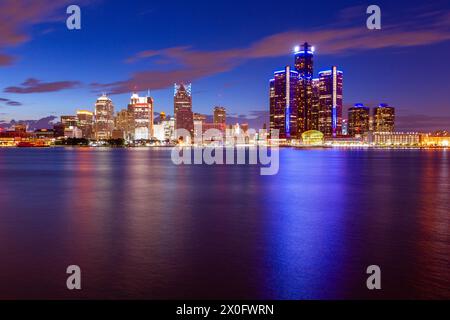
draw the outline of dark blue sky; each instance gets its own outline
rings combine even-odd
[[[434,1],[432,5],[424,1],[285,1],[135,1],[78,1],[82,11],[82,30],[69,32],[65,24],[67,2],[46,0],[38,1],[14,0],[0,0],[0,120],[21,119],[34,119],[50,115],[72,114],[79,108],[92,109],[99,91],[109,92],[117,110],[125,108],[133,87],[144,92],[149,89],[155,100],[155,111],[173,112],[173,81],[191,80],[193,84],[193,106],[195,112],[210,113],[214,105],[225,105],[230,113],[250,116],[268,110],[268,82],[273,72],[293,62],[292,47],[308,40],[316,47],[314,74],[335,64],[344,72],[344,105],[350,105],[360,101],[372,107],[383,101],[398,108],[399,129],[412,129],[429,130],[443,127],[450,129],[449,75],[450,71],[450,6],[448,1]],[[382,30],[370,31],[365,26],[367,16],[364,11],[370,3],[380,5],[382,15]]]

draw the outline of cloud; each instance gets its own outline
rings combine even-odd
[[[322,55],[346,54],[360,51],[387,48],[423,46],[450,40],[450,32],[448,14],[434,14],[423,15],[423,22],[416,20],[415,24],[385,25],[382,30],[368,30],[364,24],[357,27],[351,27],[338,23],[331,26],[305,31],[289,31],[268,36],[245,47],[213,51],[197,50],[189,46],[183,46],[154,50],[148,50],[142,51],[127,59],[128,64],[146,59],[159,59],[159,61],[170,61],[175,68],[166,71],[150,70],[135,73],[127,80],[101,84],[95,83],[91,86],[97,91],[107,91],[113,94],[118,94],[128,92],[132,90],[163,89],[178,81],[191,81],[231,70],[248,60],[264,58],[271,58],[285,55],[292,50],[294,45],[307,41],[314,44]],[[340,15],[345,17],[354,15],[355,8],[351,8]]]
[[[9,65],[14,61],[14,58],[4,53],[5,49],[19,45],[31,39],[29,32],[30,27],[45,22],[51,22],[65,19],[66,15],[65,8],[73,1],[67,0],[0,0],[0,66]],[[79,0],[77,4],[91,2],[87,0]]]
[[[22,104],[22,103],[12,100],[5,98],[0,98],[0,103],[4,103],[5,105],[12,106],[21,106]]]
[[[71,89],[77,87],[81,83],[77,81],[67,81],[47,82],[43,82],[37,79],[33,78],[29,78],[19,86],[13,86],[5,88],[4,92],[10,93],[23,94],[36,93],[51,92],[62,91],[60,90]]]

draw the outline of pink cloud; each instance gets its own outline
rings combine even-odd
[[[13,86],[5,88],[4,92],[10,93],[23,94],[36,93],[51,92],[62,91],[60,90],[71,89],[76,87],[81,84],[77,81],[67,81],[47,82],[43,82],[37,79],[29,78],[19,86]]]
[[[73,1],[67,0],[0,0],[0,65],[8,65],[12,63],[14,59],[6,54],[2,53],[5,49],[19,45],[30,40],[29,28],[40,23],[61,20],[65,17],[65,8]],[[78,3],[82,3],[87,2],[87,0],[79,0]]]
[[[94,89],[107,91],[113,94],[125,93],[132,90],[159,89],[165,88],[177,81],[191,81],[219,73],[228,71],[251,59],[270,58],[286,55],[297,44],[307,41],[314,44],[322,55],[331,54],[346,54],[359,51],[388,48],[423,46],[450,40],[450,35],[448,14],[433,14],[426,16],[423,25],[417,20],[417,26],[405,25],[385,25],[382,30],[368,30],[365,25],[358,27],[348,27],[339,23],[329,27],[304,31],[291,31],[268,36],[245,47],[213,51],[196,50],[188,46],[167,48],[159,50],[144,50],[126,60],[130,63],[146,59],[157,59],[156,61],[169,61],[178,68],[167,71],[161,71],[151,70],[134,73],[130,78],[122,81],[100,84],[96,83],[92,85]],[[344,16],[354,15],[354,8],[343,13]]]

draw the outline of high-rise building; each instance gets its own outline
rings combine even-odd
[[[96,140],[106,139],[110,139],[112,136],[112,132],[114,128],[114,107],[111,99],[104,94],[97,99],[95,106],[95,112],[94,131]]]
[[[160,122],[164,121],[165,119],[166,121],[166,116],[165,112],[160,112],[159,119]]]
[[[213,122],[216,124],[222,124],[226,125],[226,110],[224,107],[216,106],[215,108],[214,106],[214,111]]]
[[[164,128],[165,137],[166,138],[164,139],[169,141],[174,139],[175,125],[175,121],[174,117],[169,118],[171,119],[166,119],[162,121],[162,124]]]
[[[93,112],[92,112],[85,110],[79,110],[77,111],[77,115],[78,127],[81,129],[82,133],[82,137],[87,139],[91,139],[93,136],[93,130],[94,116]]]
[[[148,96],[144,97],[140,97],[137,93],[133,93],[131,97],[130,102],[128,105],[128,111],[132,116],[134,121],[133,126],[134,132],[132,132],[132,139],[137,140],[148,140],[152,138],[153,132],[153,123],[154,119],[153,106],[153,99]]]
[[[129,140],[133,140],[134,136],[134,116],[132,112],[131,112],[127,109],[122,109],[122,110],[118,112],[115,118],[115,129],[120,130],[122,133],[124,139]]]
[[[338,70],[336,66],[334,66],[329,70],[319,72],[319,88],[320,92],[319,101],[320,105],[319,114],[319,130],[327,137],[335,137],[341,135],[342,131],[342,117],[343,95],[343,72]]]
[[[299,75],[298,88],[298,96],[297,94],[298,102],[298,137],[304,132],[310,130],[315,126],[312,124],[313,100],[313,56],[314,48],[310,46],[306,41],[301,48],[297,47],[295,49],[295,68]]]
[[[373,124],[375,132],[394,132],[395,128],[395,108],[391,107],[386,104],[381,104],[373,109],[373,120],[374,124]]]
[[[301,48],[296,46],[295,51],[295,68],[299,74],[300,77],[307,77],[312,78],[313,74],[313,58],[314,48],[310,46],[306,41]]]
[[[285,70],[278,71],[274,73],[274,78],[270,80],[270,130],[279,130],[279,139],[296,139],[298,135],[298,83],[299,79],[297,71],[291,70],[290,66],[286,66]]]
[[[191,84],[178,83],[180,84],[175,84],[174,95],[174,105],[175,125],[176,129],[184,129],[190,132],[192,137],[194,133],[194,129],[192,107],[192,88]]]
[[[369,131],[370,109],[359,103],[348,109],[348,135],[354,136],[358,134],[363,134]]]
[[[174,109],[175,121],[176,119],[176,115],[179,109],[182,108],[188,108],[192,110],[192,86],[189,82],[189,84],[181,83],[175,83],[174,88]]]
[[[61,123],[66,127],[75,127],[78,125],[78,121],[77,116],[71,115],[64,115],[60,117],[61,119]]]
[[[207,119],[206,115],[198,113],[193,113],[193,121],[195,122],[199,122],[203,123],[206,122],[206,117]]]
[[[176,126],[176,130],[182,129],[187,130],[190,134],[191,142],[194,134],[194,123],[192,110],[188,108],[184,107],[180,107],[177,112],[176,114],[176,118],[175,122]]]
[[[310,130],[319,130],[319,122],[320,100],[320,82],[318,78],[312,80],[312,106],[310,115],[311,119],[310,122]]]

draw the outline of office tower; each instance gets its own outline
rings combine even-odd
[[[169,118],[171,119],[167,119],[167,118],[161,122],[164,128],[165,137],[166,138],[164,139],[169,141],[174,139],[175,125],[175,118],[173,117]]]
[[[310,130],[319,130],[319,117],[320,103],[319,99],[320,95],[320,87],[319,83],[320,83],[318,78],[312,80],[312,106],[310,116],[311,116],[310,125]]]
[[[374,132],[393,132],[395,128],[395,108],[391,107],[386,104],[380,104],[379,106],[374,108],[373,110]]]
[[[312,120],[313,96],[313,53],[314,49],[306,41],[301,48],[295,48],[295,68],[299,75],[298,87],[298,93],[297,98],[299,99],[298,104],[298,136],[301,136],[302,133],[313,128]]]
[[[363,134],[369,131],[370,126],[369,125],[370,113],[370,109],[359,103],[348,109],[348,134],[352,136],[359,134]]]
[[[91,139],[93,135],[93,130],[94,116],[93,112],[88,111],[84,110],[79,110],[77,111],[77,115],[78,127],[81,129],[82,133],[82,137],[87,139]]]
[[[198,113],[193,113],[193,121],[195,122],[199,122],[203,124],[205,121],[206,123],[206,115]]]
[[[71,127],[77,127],[78,123],[78,121],[77,116],[69,115],[64,115],[66,116],[61,116],[61,122],[66,128]]]
[[[310,46],[306,41],[301,48],[296,46],[295,51],[295,68],[298,73],[300,77],[307,77],[312,78],[313,74],[313,58],[314,48]]]
[[[188,84],[181,83],[177,84],[177,82],[174,86],[174,108],[175,122],[176,120],[176,115],[179,109],[182,108],[187,108],[192,110],[192,93],[191,95],[192,86],[190,83]]]
[[[112,136],[112,132],[114,128],[114,107],[111,99],[104,94],[97,99],[95,106],[95,111],[94,132],[96,140],[106,139],[110,139]]]
[[[204,126],[204,125],[206,122],[206,115],[205,115],[198,113],[193,113],[194,133],[194,139],[197,139],[194,141],[201,141],[203,132],[205,131]]]
[[[61,123],[64,127],[64,134],[63,136],[67,138],[82,138],[82,132],[80,128],[78,126],[78,120],[77,116],[71,116],[73,115],[67,116],[61,116]]]
[[[183,129],[187,130],[191,133],[191,137],[193,136],[194,132],[192,105],[191,84],[178,83],[180,84],[175,84],[174,97],[174,105],[175,125],[176,129]]]
[[[166,121],[166,116],[165,112],[160,112],[159,119],[160,122],[164,121],[165,119]]]
[[[342,131],[342,117],[343,95],[343,72],[338,70],[336,66],[334,66],[329,70],[319,72],[319,88],[320,92],[319,101],[320,105],[319,114],[319,130],[327,137],[335,137],[341,135]]]
[[[274,73],[274,78],[270,80],[270,130],[279,130],[279,139],[296,139],[298,136],[298,130],[297,128],[298,122],[297,118],[298,114],[298,83],[299,79],[297,71],[291,70],[288,65],[284,70],[278,71]]]
[[[140,97],[136,92],[132,94],[130,101],[128,105],[128,112],[132,115],[133,119],[133,126],[132,139],[137,140],[148,140],[152,138],[153,132],[153,123],[154,119],[153,106],[153,100],[150,96]]]
[[[118,112],[115,118],[115,129],[120,130],[122,133],[124,139],[129,140],[133,140],[134,136],[134,116],[132,112],[127,109],[122,109],[122,110]]]
[[[224,107],[216,106],[215,108],[214,106],[214,111],[213,122],[216,124],[222,124],[226,125],[226,110]]]
[[[194,127],[193,114],[191,109],[189,108],[184,107],[180,107],[177,112],[176,114],[176,118],[175,122],[177,130],[182,129],[186,130],[190,133],[190,137],[192,140],[194,133]],[[176,138],[180,138],[181,135],[180,135]]]

